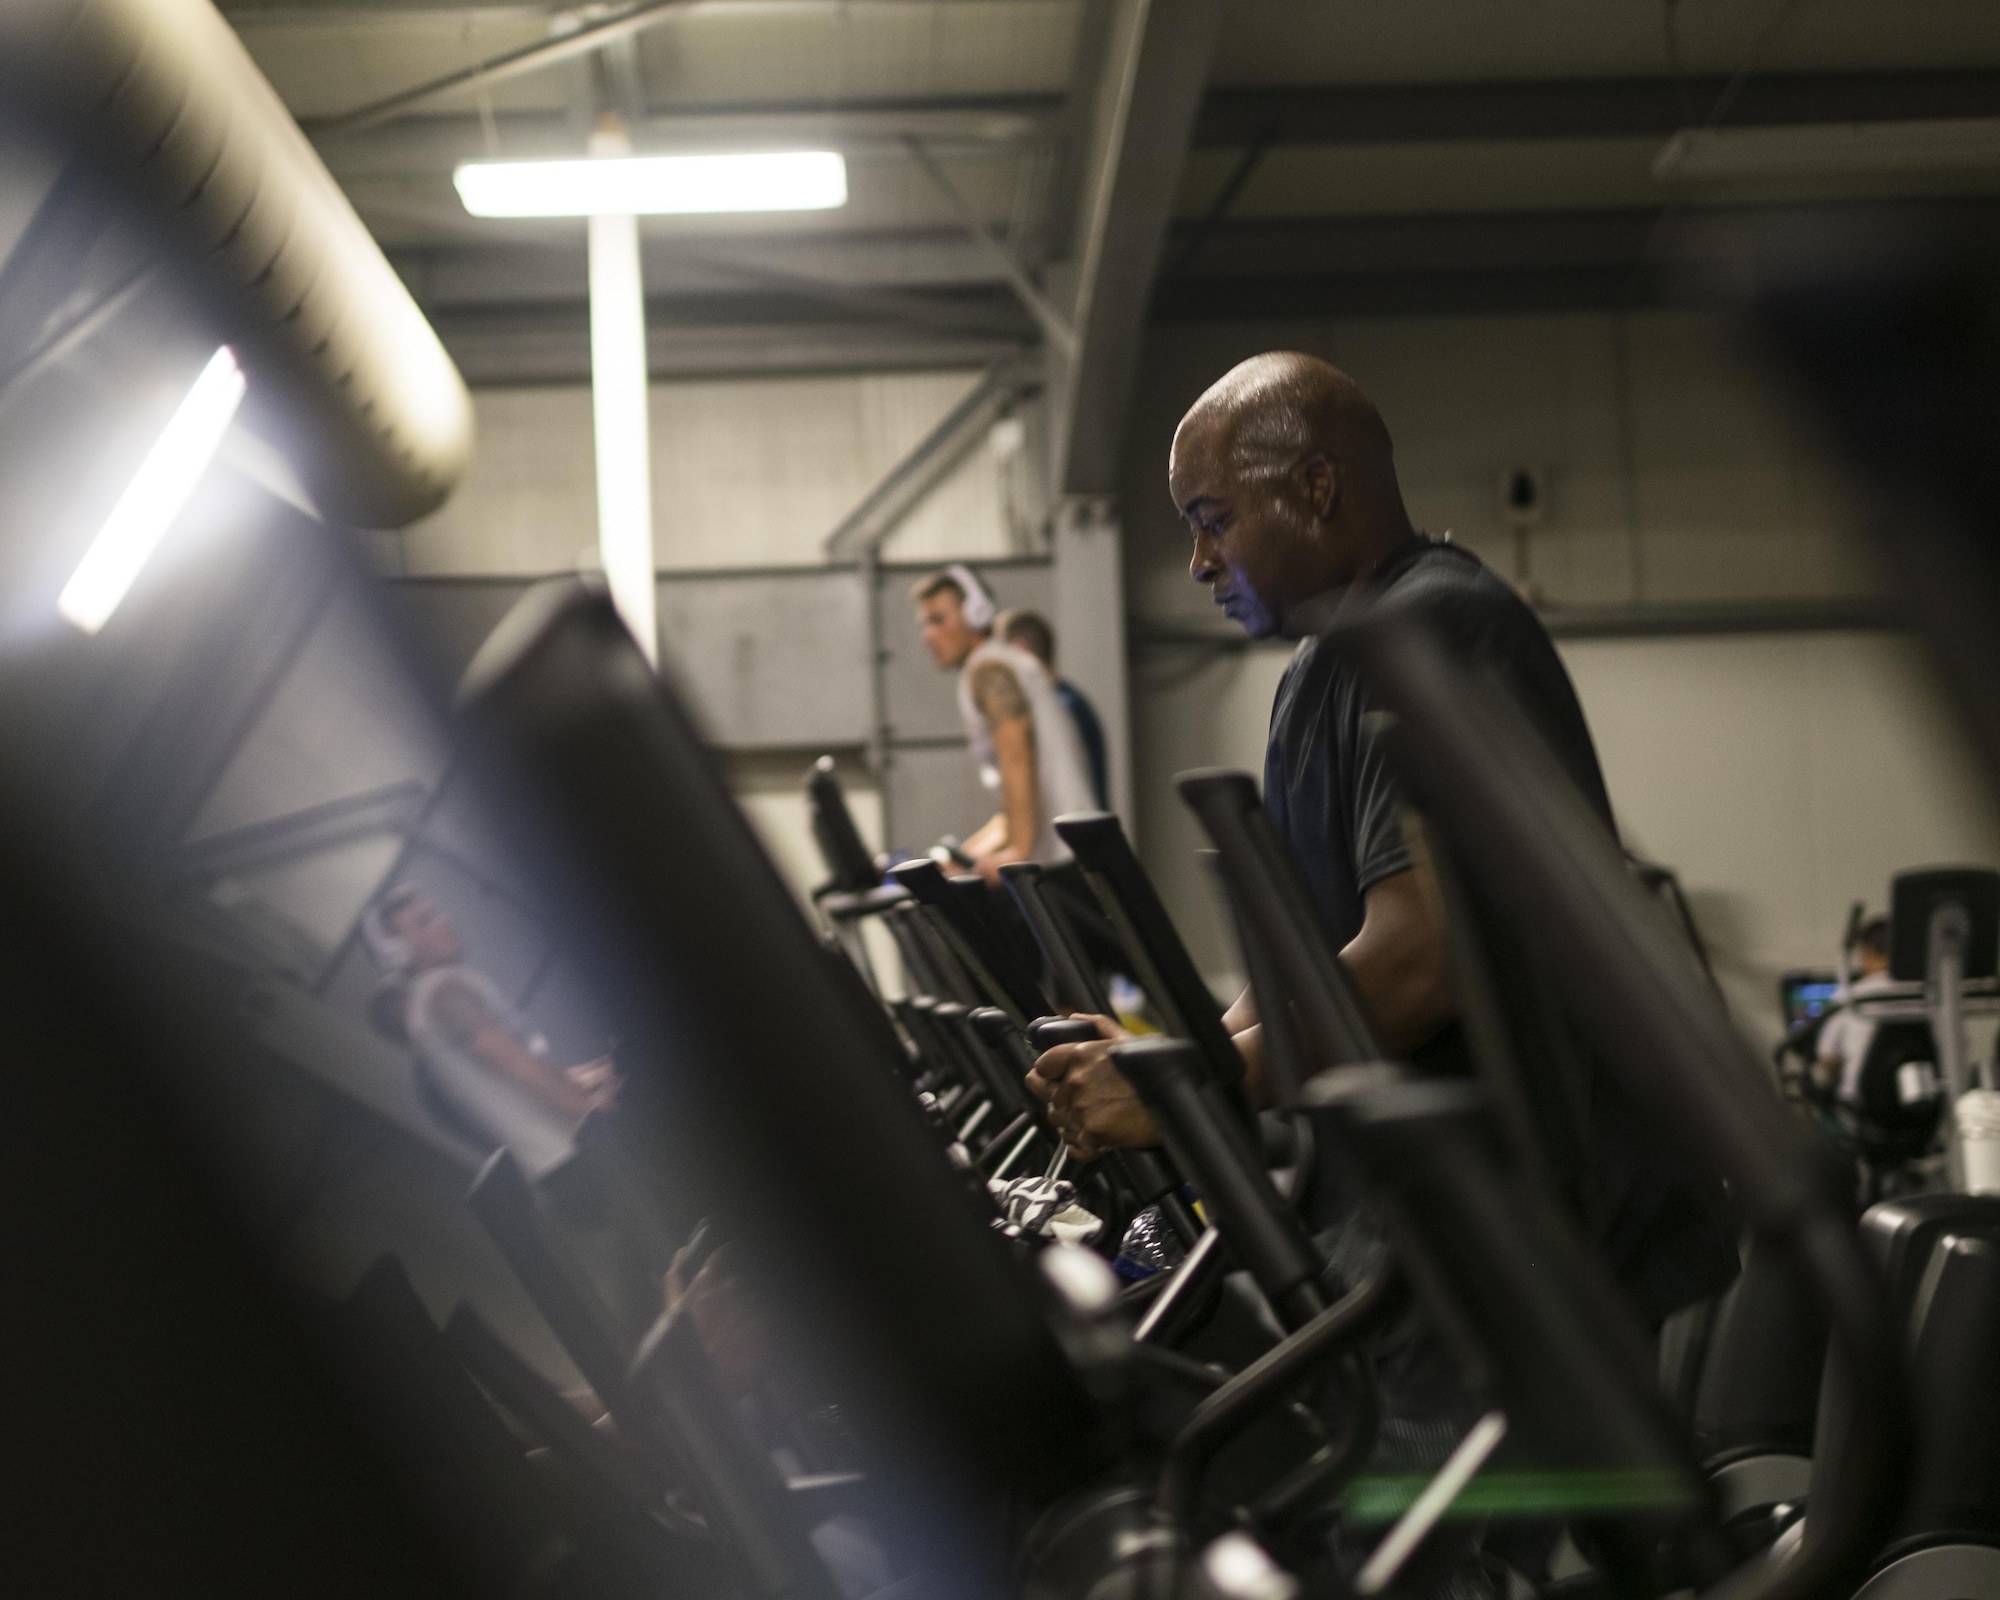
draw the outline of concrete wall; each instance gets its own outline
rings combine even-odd
[[[813,565],[821,561],[820,541],[977,381],[975,372],[919,372],[654,384],[650,404],[656,557],[662,570]],[[597,565],[591,393],[583,386],[477,390],[477,452],[466,484],[439,513],[384,541],[390,570],[416,575],[540,575]],[[1025,546],[1042,514],[1029,497],[1036,473],[982,445],[965,456],[891,536],[883,552],[887,560],[1009,555]]]
[[[1156,329],[1149,342],[1125,476],[1128,590],[1135,640],[1133,682],[1136,805],[1143,852],[1206,970],[1223,987],[1238,968],[1191,856],[1198,834],[1170,786],[1174,772],[1208,763],[1259,769],[1271,695],[1289,652],[1277,646],[1235,651],[1158,639],[1160,629],[1217,626],[1185,571],[1187,541],[1163,490],[1166,447],[1181,409],[1234,361],[1263,348],[1304,348],[1342,364],[1378,401],[1392,430],[1412,520],[1469,545],[1511,576],[1517,551],[1499,516],[1498,476],[1514,464],[1541,470],[1549,486],[1547,523],[1532,536],[1531,573],[1550,602],[1570,606],[1826,600],[1869,596],[1873,580],[1852,495],[1713,318],[1652,312],[1627,321],[1594,314]],[[1562,647],[1595,732],[1627,842],[1681,872],[1745,1026],[1764,1034],[1776,1028],[1775,975],[1787,966],[1830,963],[1850,900],[1884,906],[1891,871],[1956,859],[2000,864],[2000,815],[1912,640],[1887,633],[1833,633],[1570,640]]]
[[[1540,470],[1548,487],[1546,523],[1530,536],[1529,570],[1548,602],[1561,605],[1841,597],[1869,593],[1872,578],[1845,490],[1799,424],[1769,390],[1719,320],[1705,313],[1650,312],[1622,318],[1590,314],[1253,323],[1155,329],[1147,343],[1122,478],[1131,610],[1135,624],[1208,617],[1207,599],[1186,579],[1187,539],[1165,491],[1165,464],[1174,425],[1188,404],[1232,363],[1264,349],[1294,348],[1321,355],[1347,370],[1373,397],[1392,431],[1406,502],[1417,527],[1464,542],[1513,577],[1516,551],[1500,517],[1499,477],[1514,466]]]

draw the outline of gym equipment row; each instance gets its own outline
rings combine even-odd
[[[587,1414],[477,1310],[427,1303],[422,1285],[384,1260],[327,1322],[423,1504],[484,1585],[530,1593],[859,1594],[969,1586],[1028,1593],[1432,1593],[1471,1572],[1552,1592],[1976,1595],[1995,1550],[1992,1202],[1959,1196],[1889,1203],[1855,1226],[1845,1185],[1729,1024],[1686,938],[1568,789],[1517,710],[1408,621],[1344,624],[1338,637],[1398,716],[1393,759],[1425,814],[1478,1074],[1426,1079],[1381,1048],[1245,776],[1194,773],[1180,787],[1203,827],[1268,1027],[1272,1111],[1254,1115],[1222,1017],[1114,818],[1064,818],[1068,842],[1162,1031],[1113,1047],[1162,1141],[1071,1169],[1024,1077],[1038,1050],[1092,1025],[1059,1015],[1101,998],[1065,907],[1029,869],[1011,874],[1015,927],[985,888],[918,861],[853,894],[895,939],[911,988],[886,1005],[838,936],[822,937],[778,878],[683,709],[648,670],[603,595],[573,583],[537,590],[495,633],[464,686],[466,757],[570,950],[586,952],[613,1000],[627,1094],[580,1129],[571,1162],[532,1184],[505,1150],[480,1172],[469,1208],[589,1391]],[[1575,1196],[1577,1127],[1541,1067],[1559,1053],[1548,1016],[1572,1018],[1580,1048],[1690,1161],[1724,1177],[1751,1240],[1746,1273],[1681,1354],[1678,1388],[1662,1384],[1645,1326],[1589,1237]],[[1426,1341],[1442,1351],[1454,1385],[1428,1454],[1404,1450],[1382,1365]],[[614,1294],[559,1214],[582,1189],[661,1295]],[[1340,1239],[1314,1232],[1327,1184],[1354,1198]],[[1542,984],[1536,995],[1494,977],[1524,947]],[[1771,1408],[1810,1395],[1810,1432]]]
[[[241,1117],[193,1094],[212,1066],[256,1041],[256,995],[212,949],[192,950],[153,865],[109,819],[162,810],[172,755],[207,769],[189,812],[294,679],[232,674],[233,649],[325,665],[364,628],[288,634],[287,587],[365,591],[332,532],[265,510],[285,542],[219,618],[197,559],[135,593],[116,624],[0,676],[12,766],[0,793],[7,1028],[11,1318],[18,1539],[60,1542],[73,1580],[167,1570],[214,1593],[337,1592],[849,1600],[940,1594],[1217,1600],[1392,1594],[1713,1595],[1733,1600],[1983,1600],[2000,1588],[2000,1217],[1984,1195],[1895,1196],[1855,1217],[1852,1184],[1732,1027],[1686,934],[1583,806],[1518,708],[1412,617],[1345,617],[1331,636],[1393,717],[1390,758],[1425,820],[1429,872],[1446,913],[1474,1074],[1429,1077],[1383,1047],[1243,774],[1184,776],[1267,1031],[1265,1112],[1212,996],[1115,818],[1059,823],[1157,1032],[1112,1046],[1160,1141],[1075,1166],[1023,1078],[1042,1049],[1080,1039],[1109,996],[1072,909],[1032,867],[1007,874],[1007,901],[927,860],[878,876],[825,769],[810,780],[833,883],[809,921],[760,846],[691,719],[593,586],[565,581],[532,591],[481,649],[442,737],[479,815],[445,818],[449,848],[506,858],[484,879],[533,906],[608,1013],[623,1088],[543,1174],[502,1147],[454,1199],[528,1312],[505,1320],[442,1272],[382,1253],[334,1304],[279,1289],[272,1262],[314,1190],[256,1212],[229,1199]],[[1913,602],[1977,731],[2000,753],[2000,693],[1987,636],[2000,594],[1991,440],[2000,429],[2000,335],[1957,277],[1870,259],[1867,282],[1813,276],[1865,253],[1813,244],[1762,291],[1761,324],[1863,462],[1898,494]],[[1734,1287],[1656,1333],[1596,1240],[1590,1118],[1614,1101],[1727,1197],[1748,1242]],[[118,701],[153,765],[119,766],[81,736],[116,672],[165,679],[208,659],[241,696],[159,719]],[[1963,883],[1911,912],[1942,1017],[1985,963],[1979,890]],[[377,844],[344,810],[316,815],[339,891]],[[303,715],[268,746],[287,781],[330,760],[323,721]],[[894,999],[865,963],[869,922],[887,929],[905,978]],[[363,674],[377,712],[422,669]]]

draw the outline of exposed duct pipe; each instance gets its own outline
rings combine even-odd
[[[279,413],[286,456],[325,516],[360,527],[400,527],[440,505],[465,472],[472,438],[470,396],[433,330],[239,39],[208,0],[9,0],[0,6],[0,92],[49,124],[113,191],[160,224],[185,278],[232,342],[258,396]]]

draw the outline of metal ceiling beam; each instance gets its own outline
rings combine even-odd
[[[940,156],[1014,149],[1053,138],[1061,102],[1054,97],[997,97],[976,102],[924,101],[847,104],[833,109],[788,102],[652,114],[627,126],[635,147],[643,151],[708,147],[738,149],[770,146],[832,148],[857,156],[906,155],[905,140],[915,138]],[[323,141],[318,147],[329,169],[342,179],[442,178],[462,161],[488,159],[494,154],[486,119],[471,112],[413,116]],[[583,146],[573,118],[563,111],[494,113],[489,126],[501,153],[511,159],[573,157]]]
[[[1005,244],[992,231],[963,192],[921,141],[911,137],[903,141],[914,163],[960,219],[967,234],[981,254],[994,266],[1035,320],[1052,347],[1067,358],[1073,358],[1078,344],[1072,324],[1033,280]]]
[[[1172,214],[1184,159],[1198,113],[1220,15],[1220,0],[1106,0],[1114,9],[1096,92],[1070,264],[1072,322],[1079,339],[1074,358],[1052,352],[1050,481],[1057,496],[1108,495],[1116,489],[1124,425],[1150,294]]]
[[[882,234],[648,238],[644,242],[647,279],[661,295],[703,294],[739,286],[745,276],[798,288],[809,285],[857,306],[866,301],[882,315],[908,300],[970,294],[991,297],[1009,313],[1010,323],[1031,332],[1032,324],[993,270],[956,231]],[[578,229],[564,235],[482,232],[466,227],[420,244],[389,245],[388,254],[399,272],[426,303],[444,306],[480,303],[582,301],[586,291],[584,252]]]
[[[1720,302],[1729,298],[1726,242],[1736,230],[1821,207],[1685,207],[1663,224],[1663,207],[1223,223],[1206,234],[1196,269],[1161,280],[1155,291],[1151,317],[1159,322],[1606,309],[1638,305]],[[1849,203],[1840,210],[1877,215],[1886,237],[1947,212],[1965,231],[1982,228],[2000,244],[2000,201],[1980,200]]]
[[[624,10],[486,60],[337,115],[305,120],[301,125],[314,140],[344,135],[417,113],[441,101],[541,70],[633,37],[677,12],[730,8],[755,8],[765,0],[640,0]],[[249,13],[236,13],[238,22],[253,22]],[[823,0],[825,4],[842,5],[845,0]],[[366,27],[373,17],[356,23]],[[932,3],[928,0],[907,0],[911,3]]]
[[[1047,204],[1046,243],[1047,259],[1065,259],[1073,254],[1072,242],[1079,219],[1080,197],[1091,154],[1091,135],[1099,87],[1111,41],[1111,29],[1116,7],[1108,0],[1082,0],[1053,153],[1054,162]]]
[[[875,550],[918,501],[985,436],[996,419],[1033,382],[1031,365],[1015,358],[993,362],[969,392],[900,460],[894,464],[822,540],[821,548],[828,561],[845,561]]]
[[[725,304],[706,308],[712,317],[663,325],[656,316],[649,328],[649,370],[656,381],[725,377],[980,369],[1021,350],[1022,339],[957,335],[903,325],[837,320],[773,322],[767,305]],[[441,335],[468,382],[476,388],[587,384],[589,377],[588,323],[581,307],[517,307],[494,312],[440,313],[435,320]]]
[[[437,101],[544,69],[628,37],[662,20],[667,13],[687,8],[697,0],[642,0],[626,10],[555,36],[491,58],[476,65],[383,98],[341,114],[301,123],[310,137],[321,139],[350,133],[419,111]]]
[[[1661,136],[1706,122],[1733,80],[1704,76],[1688,78],[1561,79],[1552,81],[1220,89],[1205,96],[1192,140],[1196,149],[1242,149],[1264,138],[1278,145],[1425,142],[1460,140]],[[1756,74],[1728,102],[1726,120],[1730,127],[1992,116],[2000,113],[2000,70],[1950,70],[1882,73]]]

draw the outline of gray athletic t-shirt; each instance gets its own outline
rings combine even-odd
[[[1558,1174],[1624,1284],[1651,1319],[1719,1290],[1736,1271],[1735,1241],[1715,1187],[1683,1166],[1605,1068],[1572,1042],[1563,1051],[1571,1070],[1537,1059],[1525,1085]],[[1301,644],[1276,693],[1267,750],[1265,803],[1339,949],[1360,932],[1369,887],[1413,865],[1401,829],[1402,793],[1384,758],[1369,696],[1356,671],[1310,637]],[[1363,590],[1376,616],[1403,611],[1421,615],[1461,656],[1498,675],[1539,731],[1592,810],[1612,829],[1611,808],[1587,724],[1565,668],[1542,624],[1509,585],[1464,549],[1416,535],[1372,573]],[[1532,931],[1512,927],[1474,891],[1473,909],[1486,928],[1489,960],[1532,963]],[[1412,1054],[1419,1069],[1451,1075],[1472,1071],[1461,1029],[1453,1023]],[[1505,1002],[1527,994],[1534,975],[1511,968],[1494,972]],[[1330,1211],[1342,1206],[1340,1177],[1329,1172],[1324,1185]]]
[[[1412,865],[1399,824],[1403,798],[1382,757],[1371,714],[1373,707],[1355,671],[1312,637],[1301,642],[1279,685],[1271,718],[1265,770],[1265,802],[1339,949],[1360,932],[1367,889]],[[1610,806],[1589,731],[1570,681],[1544,627],[1513,590],[1468,550],[1417,535],[1372,573],[1364,588],[1375,608],[1419,607],[1458,649],[1498,672],[1536,723],[1592,808],[1611,826]]]

